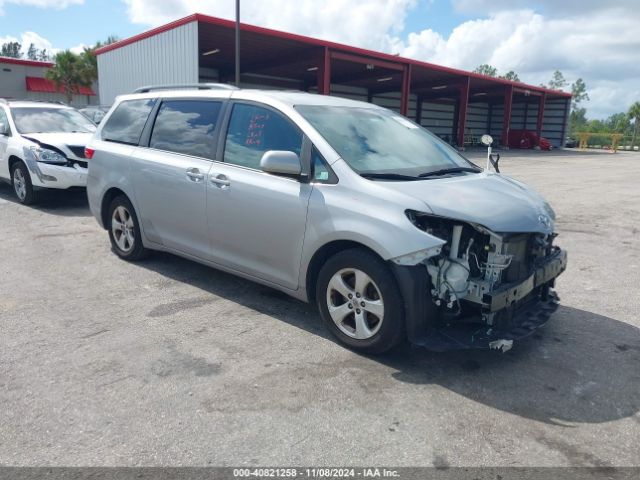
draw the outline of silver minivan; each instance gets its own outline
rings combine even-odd
[[[372,104],[298,92],[244,90],[222,85],[199,85],[192,88],[143,88],[118,98],[87,147],[86,156],[90,159],[87,190],[92,213],[108,232],[113,251],[124,260],[139,260],[151,250],[167,251],[278,289],[300,300],[317,303],[322,318],[331,333],[342,343],[363,353],[384,353],[404,340],[436,350],[456,348],[491,348],[503,351],[547,321],[558,304],[553,281],[566,268],[566,253],[554,245],[554,212],[542,197],[516,180],[476,166],[431,133],[401,115]]]

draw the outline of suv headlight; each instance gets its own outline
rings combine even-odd
[[[48,149],[36,146],[32,146],[30,149],[36,161],[49,164],[62,165],[66,165],[68,161],[66,157],[57,152],[53,150]]]

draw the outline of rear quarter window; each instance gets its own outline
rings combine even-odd
[[[215,132],[222,103],[218,101],[200,100],[164,100],[159,109],[154,125],[149,147],[167,151],[210,159],[214,159],[215,137]]]
[[[102,129],[102,138],[103,140],[134,145],[138,144],[147,119],[155,103],[155,99],[142,99],[140,100],[127,100],[119,104]]]

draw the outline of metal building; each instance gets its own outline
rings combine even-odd
[[[293,89],[341,96],[372,102],[395,110],[409,117],[451,143],[460,146],[476,143],[481,135],[488,132],[506,146],[510,130],[529,130],[549,139],[554,146],[563,146],[571,96],[567,93],[478,74],[303,36],[241,24],[241,87]],[[195,14],[97,50],[101,103],[110,104],[118,94],[128,93],[143,85],[207,82],[234,82],[234,22],[200,14]]]
[[[52,63],[4,57],[0,57],[0,98],[33,100],[57,102],[66,102],[66,95],[56,88],[53,82],[45,78],[45,72],[55,64]],[[98,103],[97,97],[92,88],[86,87],[79,87],[77,95],[73,95],[72,106],[80,107]]]

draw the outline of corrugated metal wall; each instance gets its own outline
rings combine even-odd
[[[569,108],[567,99],[560,98],[558,99],[547,100],[544,111],[542,136],[550,140],[551,143],[556,147],[560,147],[564,146],[564,140],[563,135],[566,131],[566,124],[568,120],[568,110]]]
[[[454,103],[443,103],[423,102],[422,106],[421,125],[450,143],[456,141],[454,130],[456,109]]]
[[[566,100],[561,98],[559,99],[547,99],[543,119],[543,125],[542,136],[548,139],[554,147],[563,147],[563,141],[562,136],[564,128]],[[535,132],[537,127],[537,123],[538,105],[536,99],[525,104],[525,102],[514,102],[512,109],[512,114],[510,126],[511,130],[518,130],[527,129]],[[502,130],[504,109],[502,105],[495,105],[492,110],[490,134],[495,138],[501,138]]]
[[[100,100],[102,104],[112,104],[117,95],[128,93],[141,86],[153,84],[198,83],[198,23],[195,21],[101,54],[98,57],[98,64]]]

